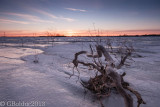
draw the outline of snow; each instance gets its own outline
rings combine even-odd
[[[79,39],[75,40],[76,38],[57,38],[57,42],[54,42],[54,45],[52,47],[52,43],[48,43],[48,39],[44,38],[24,38],[24,43],[22,47],[21,42],[15,43],[20,38],[6,38],[9,42],[0,45],[0,102],[3,101],[6,103],[9,101],[24,102],[39,101],[39,104],[45,102],[45,107],[100,107],[99,101],[95,100],[95,98],[92,93],[88,92],[85,96],[84,90],[80,83],[76,81],[79,79],[75,76],[69,78],[72,73],[72,65],[71,63],[74,57],[74,53],[83,50],[88,50],[90,42],[84,42],[90,40],[90,38],[77,38]],[[160,97],[160,92],[159,94],[160,86],[160,53],[159,55],[160,49],[159,37],[154,38],[150,37],[130,37],[132,38],[127,38],[133,45],[136,51],[136,54],[143,56],[141,57],[134,57],[134,61],[132,61],[130,66],[126,66],[119,70],[120,73],[125,71],[127,74],[124,79],[130,83],[132,88],[133,88],[140,92],[144,100],[148,104],[144,105],[141,105],[141,107],[159,107],[160,103],[159,101]],[[122,97],[118,94],[112,93],[110,97],[104,98],[103,102],[106,107],[124,107],[124,102]],[[89,71],[82,71],[80,77],[82,79],[86,79],[92,75]],[[110,38],[117,41],[127,39],[120,37],[118,38]],[[134,107],[136,107],[137,101],[134,95],[130,94],[134,97]],[[83,40],[83,42],[71,42],[72,39],[76,41]],[[35,58],[38,58],[38,63],[34,63]],[[37,41],[35,42],[28,42],[28,40]],[[74,73],[78,76],[78,72]]]

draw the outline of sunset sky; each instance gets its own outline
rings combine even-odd
[[[36,33],[37,36],[46,35],[46,32],[57,33],[66,35],[70,36],[75,35],[81,35],[79,36],[88,35],[98,35],[98,31],[100,35],[121,35],[126,34],[130,35],[145,34],[160,34],[160,0],[0,0],[0,36],[4,36],[4,31],[6,36],[33,36],[33,33]]]

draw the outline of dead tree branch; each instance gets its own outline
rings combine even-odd
[[[86,51],[82,51],[75,53],[74,58],[72,62],[76,68],[77,68],[79,64],[95,69],[98,73],[99,71],[99,75],[96,74],[94,78],[91,78],[87,81],[80,80],[83,87],[89,90],[95,94],[99,99],[105,96],[109,96],[111,92],[112,88],[116,88],[116,89],[121,95],[124,99],[125,105],[125,107],[133,107],[133,99],[131,96],[126,90],[128,90],[134,94],[135,94],[138,100],[138,107],[141,105],[139,104],[145,104],[140,94],[136,91],[129,87],[129,83],[125,82],[123,78],[126,74],[124,73],[121,75],[116,72],[116,70],[121,68],[125,63],[125,62],[129,56],[131,56],[133,49],[126,47],[126,49],[124,55],[121,55],[121,60],[120,62],[116,67],[115,62],[111,56],[108,51],[105,47],[101,45],[97,45],[96,48],[96,53],[95,55],[92,48],[90,45],[91,54],[87,54],[89,53]],[[78,60],[79,55],[80,55],[83,54],[90,58],[93,58],[92,62],[87,62]],[[102,56],[103,55],[105,59],[105,65],[102,64],[99,60]],[[103,106],[104,106],[101,100],[99,100],[102,107]],[[111,47],[111,44],[108,45]],[[98,61],[95,59],[98,58]]]

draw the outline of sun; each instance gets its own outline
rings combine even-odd
[[[72,31],[74,30],[70,30],[67,32],[67,36],[74,36],[76,32]]]

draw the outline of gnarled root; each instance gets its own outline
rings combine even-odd
[[[111,92],[112,89],[116,89],[121,95],[124,99],[125,105],[125,107],[133,107],[133,100],[130,94],[128,94],[126,90],[128,90],[134,94],[135,94],[138,100],[138,107],[141,105],[139,104],[146,104],[143,100],[140,94],[136,91],[129,87],[129,83],[125,82],[123,78],[126,74],[124,73],[121,75],[116,72],[116,70],[121,68],[126,60],[128,56],[130,56],[132,51],[128,49],[128,50],[125,56],[121,58],[121,61],[119,65],[117,67],[114,62],[114,61],[107,51],[103,46],[99,45],[96,47],[97,51],[97,55],[93,55],[93,51],[90,52],[92,53],[91,55],[87,55],[87,57],[89,57],[93,58],[93,62],[86,62],[78,60],[78,56],[82,54],[87,54],[87,52],[85,51],[81,51],[75,54],[74,60],[72,62],[76,68],[77,68],[79,64],[83,65],[84,66],[91,67],[97,71],[98,73],[99,71],[99,75],[96,74],[96,76],[92,78],[89,79],[89,81],[85,81],[81,80],[81,83],[83,87],[89,90],[96,95],[99,100],[102,107],[104,107],[104,106],[101,100],[101,97],[109,96]],[[107,62],[107,64],[105,66],[100,63],[101,62],[96,62],[95,58],[103,57],[101,56],[104,55],[105,59]],[[91,49],[92,51],[92,48]]]

